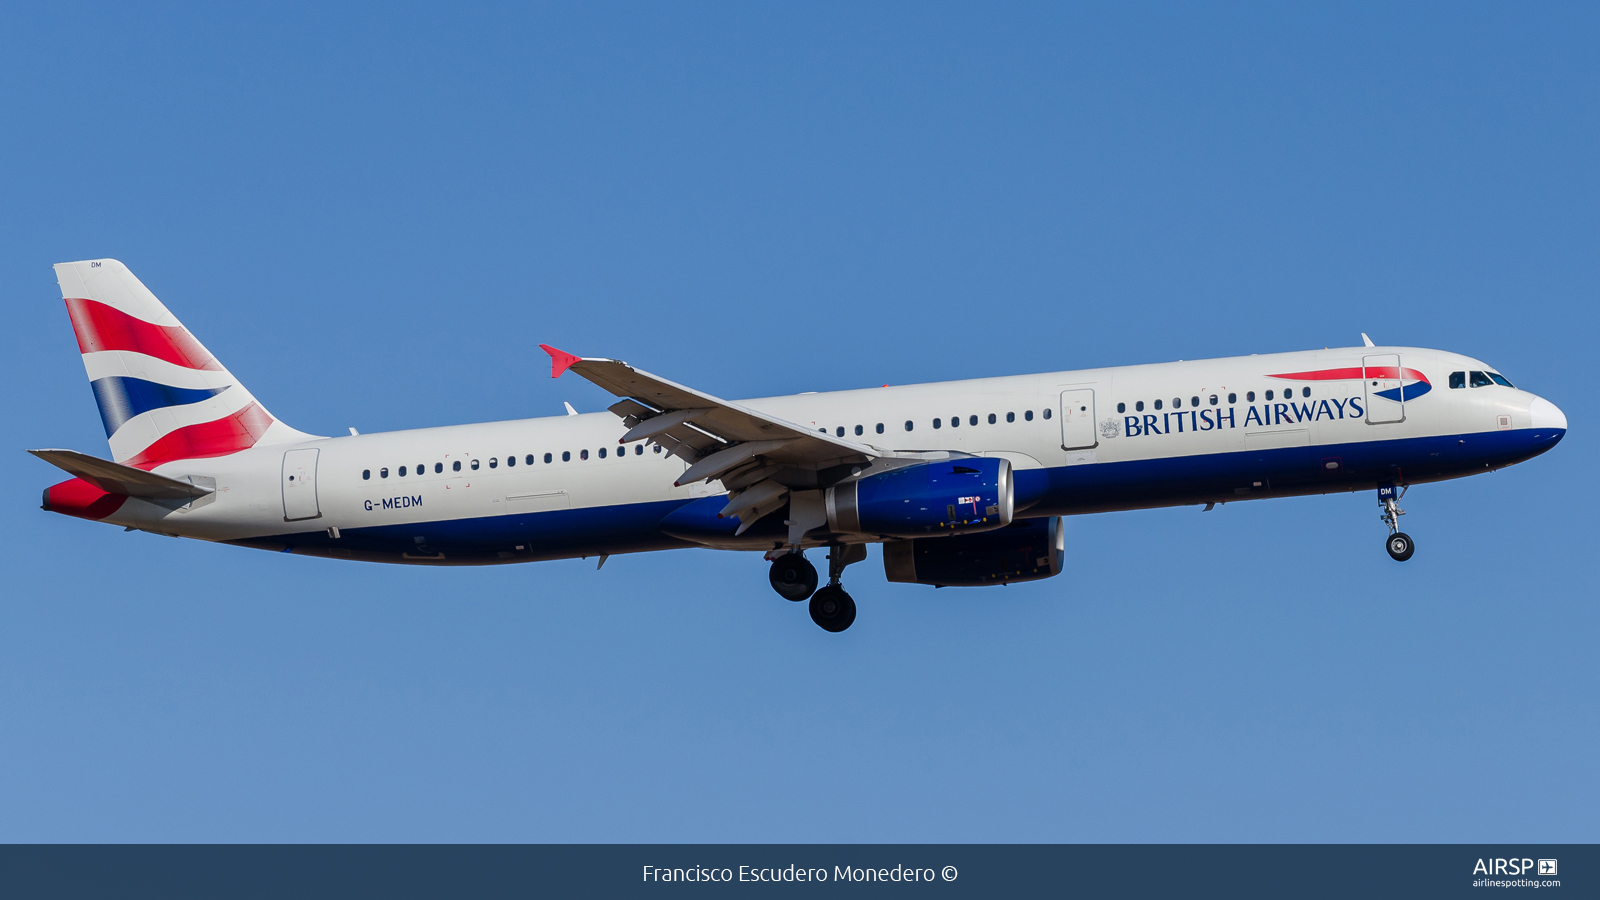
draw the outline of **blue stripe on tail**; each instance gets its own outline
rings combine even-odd
[[[131,377],[113,376],[93,380],[91,384],[108,438],[130,419],[151,410],[200,402],[218,394],[227,388],[199,389],[185,389]]]

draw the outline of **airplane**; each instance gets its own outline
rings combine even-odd
[[[815,624],[837,634],[855,622],[857,604],[842,586],[843,571],[879,542],[888,581],[939,586],[1005,585],[1051,578],[1067,568],[1063,515],[1375,490],[1391,558],[1405,562],[1416,548],[1399,523],[1401,498],[1411,486],[1491,471],[1539,456],[1561,441],[1568,424],[1562,411],[1477,359],[1441,350],[1376,345],[1362,333],[1363,346],[725,401],[610,358],[576,356],[546,345],[555,378],[571,371],[619,398],[606,412],[538,418],[334,437],[304,434],[272,415],[121,262],[99,258],[54,266],[110,446],[111,461],[71,450],[29,450],[74,477],[44,489],[43,510],[133,529],[297,555],[412,565],[483,565],[611,555],[696,547],[764,553],[772,588],[787,601],[806,601]],[[804,554],[826,547],[828,583]]]

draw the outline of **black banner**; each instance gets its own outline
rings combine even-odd
[[[427,898],[823,896],[968,897],[1161,897],[1209,895],[1235,897],[1427,897],[1596,896],[1597,845],[547,845],[345,846],[341,845],[91,846],[0,846],[0,871],[9,897],[223,898]]]

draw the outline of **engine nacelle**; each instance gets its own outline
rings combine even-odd
[[[1043,519],[1023,519],[1003,528],[983,533],[887,542],[882,546],[885,570],[888,581],[943,586],[979,586],[1038,580],[1060,574],[1064,563],[1064,530],[1060,516]]]
[[[912,464],[856,479],[827,489],[825,500],[829,527],[833,532],[903,537],[917,537],[936,533],[957,534],[987,531],[1010,524],[1015,504],[1010,462],[1002,458],[963,457],[954,459]]]

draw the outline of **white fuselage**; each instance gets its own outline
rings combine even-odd
[[[1488,371],[1484,363],[1452,353],[1416,348],[1368,347],[1155,364],[743,400],[744,407],[886,450],[949,451],[1008,458],[1019,477],[1019,517],[1372,488],[1376,483],[1437,480],[1509,464],[1552,447],[1566,426],[1556,407],[1527,392],[1497,384],[1475,388],[1448,388],[1449,373]],[[436,562],[516,561],[677,546],[773,546],[766,537],[742,543],[662,534],[653,524],[675,509],[722,492],[717,482],[673,486],[687,465],[648,443],[617,445],[627,426],[609,412],[327,438],[252,448],[229,456],[167,463],[154,470],[170,477],[215,479],[216,493],[181,509],[132,499],[105,521],[161,533],[358,558]],[[1386,354],[1425,376],[1429,389],[1406,383],[1403,404],[1372,395],[1395,385],[1332,376],[1299,380],[1274,376],[1349,369]],[[299,487],[309,477],[316,516],[286,522],[286,453],[315,449]]]

